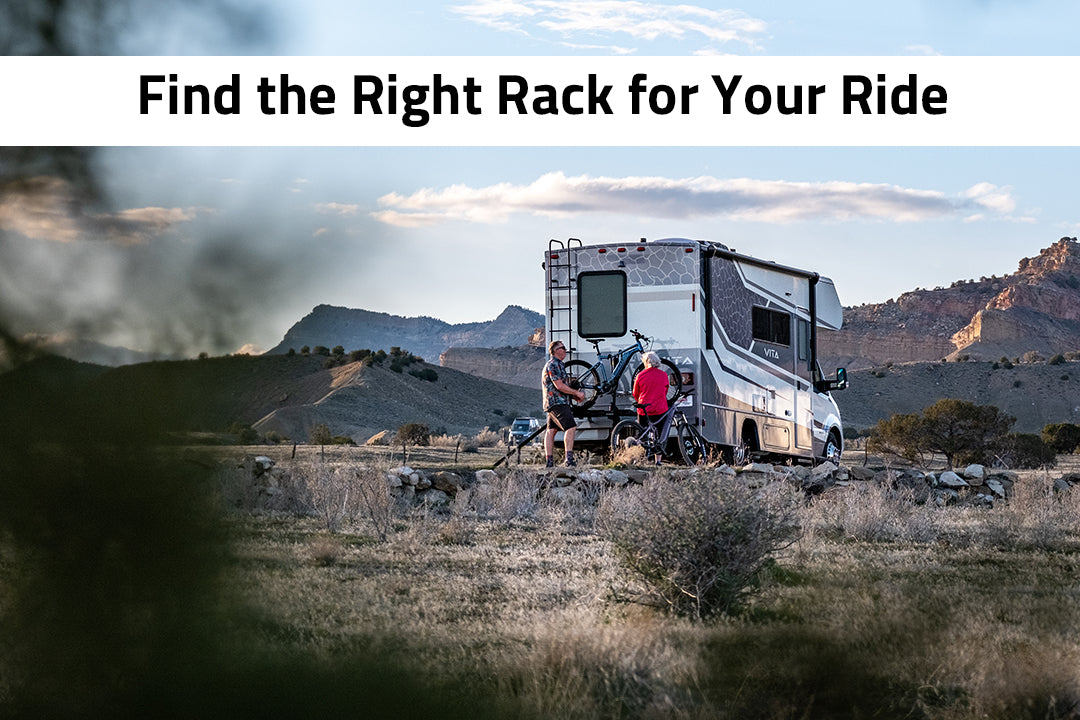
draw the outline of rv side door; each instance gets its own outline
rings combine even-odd
[[[796,322],[796,338],[795,359],[796,363],[795,414],[795,443],[797,448],[813,451],[813,380],[810,329],[809,321],[800,317]]]

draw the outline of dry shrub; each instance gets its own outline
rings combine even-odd
[[[518,519],[535,518],[540,507],[540,478],[535,471],[517,468],[507,473],[498,475],[495,480],[478,484],[472,488],[469,497],[470,505],[479,517],[504,521]]]
[[[554,625],[537,630],[527,643],[528,651],[508,662],[496,679],[499,697],[513,697],[521,710],[531,711],[528,716],[561,718],[567,720],[591,720],[595,718],[642,718],[679,717],[673,710],[685,711],[690,705],[686,688],[697,660],[665,626],[620,628],[609,625],[600,628],[580,623],[569,617],[560,617]]]
[[[430,446],[440,448],[454,448],[459,446],[463,446],[467,443],[464,436],[460,434],[454,435],[442,434],[440,435],[432,435],[430,439]]]
[[[339,532],[345,525],[359,521],[366,523],[380,540],[385,541],[391,532],[394,510],[394,500],[390,492],[385,468],[356,465],[333,465],[318,461],[303,464],[299,464],[293,472],[304,479],[310,491],[315,509],[330,532]]]
[[[480,447],[497,447],[500,443],[500,433],[487,429],[486,429],[479,432],[474,439],[476,444]]]
[[[616,466],[624,466],[641,465],[647,462],[651,463],[654,459],[646,457],[645,449],[639,445],[630,444],[622,446],[612,454],[611,463]]]
[[[760,572],[774,553],[790,545],[798,537],[798,501],[792,488],[779,482],[756,490],[740,482],[722,481],[703,474],[675,482],[662,478],[652,478],[640,487],[605,495],[597,522],[602,533],[611,540],[620,563],[633,576],[645,582],[651,594],[673,612],[699,618],[732,611],[753,591]]]
[[[1010,541],[1030,548],[1053,549],[1076,541],[1076,528],[1080,527],[1080,492],[1074,490],[1056,491],[1053,480],[1046,471],[1023,476],[1013,487],[1013,494],[1001,510],[1000,516]]]
[[[812,527],[812,532],[824,532],[826,536],[874,542],[895,541],[930,542],[938,536],[939,528],[937,508],[933,505],[917,502],[914,491],[909,488],[892,488],[885,484],[859,483],[826,494],[815,499],[806,519]]]

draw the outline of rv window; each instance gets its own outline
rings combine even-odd
[[[788,313],[755,306],[752,310],[752,333],[754,339],[786,346],[791,346],[791,317]]]
[[[583,337],[615,337],[625,335],[627,326],[626,277],[624,273],[616,271],[581,273],[578,277],[578,320],[579,334]]]
[[[808,363],[810,359],[810,326],[808,321],[801,318],[797,319],[798,331],[798,360],[802,363]]]

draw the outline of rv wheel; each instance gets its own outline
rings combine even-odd
[[[842,452],[842,445],[838,434],[833,429],[829,434],[823,450],[823,459],[832,462],[839,464]]]

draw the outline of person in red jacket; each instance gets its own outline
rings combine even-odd
[[[644,354],[643,359],[645,369],[635,377],[632,392],[635,403],[647,406],[638,409],[639,417],[639,423],[644,427],[650,422],[658,422],[663,414],[668,411],[667,395],[670,380],[667,374],[661,367],[660,357],[654,352],[650,351]],[[661,455],[656,455],[655,460],[658,465],[661,461]]]

